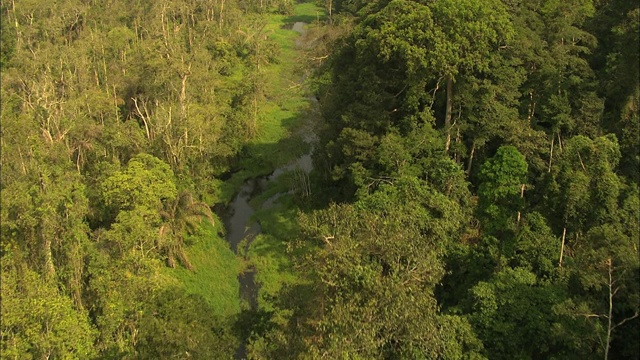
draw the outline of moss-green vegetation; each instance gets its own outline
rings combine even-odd
[[[193,266],[193,272],[183,268],[171,269],[167,268],[162,271],[165,275],[175,280],[190,294],[201,295],[214,311],[216,315],[227,316],[239,313],[240,307],[238,298],[239,288],[237,277],[240,267],[240,263],[226,241],[220,235],[222,228],[221,221],[217,220],[215,227],[206,221],[195,235],[189,236],[188,241],[194,245],[189,246],[186,252]]]
[[[2,325],[2,353],[10,347],[18,357],[89,358],[88,348],[99,358],[230,358],[236,348],[229,323],[240,310],[237,275],[242,265],[219,234],[222,224],[218,219],[215,227],[203,226],[190,236],[197,218],[207,218],[210,204],[228,201],[247,178],[265,175],[308,150],[299,136],[300,116],[306,106],[295,42],[299,34],[285,26],[302,18],[267,14],[252,0],[192,2],[112,1],[107,4],[61,0],[54,3],[38,0],[0,7],[2,42],[1,70],[2,153],[2,315],[15,314],[9,328]],[[22,306],[35,298],[49,298],[71,315],[60,327],[70,337],[48,330],[51,320]],[[295,8],[296,15],[307,16],[313,5],[302,4]],[[269,1],[269,6],[283,10],[291,1]],[[239,170],[229,181],[222,181],[226,172]]]
[[[297,280],[297,276],[293,268],[290,257],[293,250],[293,243],[297,236],[299,228],[297,222],[298,208],[294,202],[292,195],[286,194],[278,198],[272,207],[256,212],[255,217],[261,224],[263,233],[254,239],[250,246],[248,254],[249,261],[254,265],[257,271],[256,282],[260,285],[259,300],[259,305],[265,309],[271,310],[272,306],[269,302],[278,291],[284,283],[291,283]]]
[[[290,29],[295,22],[304,22],[309,26],[314,26],[313,22],[324,19],[324,10],[312,3],[308,2],[295,5],[294,16],[272,15],[266,28],[270,33],[270,38],[278,43],[280,51],[277,63],[270,66],[264,73],[275,100],[264,108],[263,122],[260,134],[248,149],[248,156],[243,163],[248,168],[257,169],[261,167],[270,172],[310,151],[310,145],[303,141],[303,131],[308,125],[311,114],[309,100],[307,96],[302,77],[305,69],[300,68],[302,53],[296,49],[296,41],[301,35]],[[255,209],[260,209],[265,201],[277,194],[282,194],[271,207],[257,211],[253,218],[261,224],[262,233],[254,239],[249,248],[248,256],[249,262],[257,269],[256,282],[260,285],[259,304],[264,309],[272,310],[269,300],[273,298],[284,283],[296,282],[297,278],[290,259],[291,243],[297,235],[298,228],[297,221],[298,208],[291,194],[283,194],[291,189],[293,181],[293,172],[287,172],[271,183],[259,195],[252,199],[251,204]],[[273,151],[260,151],[258,144],[269,144],[277,143],[275,147],[265,148]]]
[[[289,256],[302,281],[282,289],[273,303],[273,328],[254,344],[259,358],[444,358],[448,359],[637,358],[640,350],[635,339],[640,332],[637,273],[638,217],[638,107],[626,108],[625,99],[638,100],[638,46],[628,46],[638,33],[638,5],[618,0],[576,2],[538,1],[528,2],[456,0],[396,1],[334,1],[336,25],[354,23],[333,49],[316,90],[324,118],[315,155],[319,181],[328,198],[313,205],[319,209],[300,214],[295,245],[307,247],[302,255]],[[264,270],[265,293],[283,281],[274,274],[278,266],[291,265],[272,256],[273,237],[264,237],[253,245],[256,261]],[[278,217],[287,211],[276,208],[257,215],[281,241],[293,229]],[[628,140],[631,133],[636,137],[633,146]]]
[[[231,359],[350,358],[375,359],[638,359],[640,352],[640,320],[638,276],[639,152],[638,4],[627,0],[531,1],[483,0],[343,0],[127,1],[31,0],[0,3],[2,139],[0,143],[0,230],[1,354],[11,358]],[[212,214],[210,204],[227,205],[244,183],[256,186],[249,202],[256,212],[239,205],[240,231],[251,212],[262,233],[246,240],[236,256],[223,238],[223,223]],[[314,135],[313,173],[291,170],[310,150],[309,135]],[[254,280],[260,287],[257,306],[244,287]],[[266,174],[288,171],[264,186]]]

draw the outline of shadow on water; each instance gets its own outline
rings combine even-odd
[[[277,169],[268,176],[250,179],[245,182],[238,193],[222,213],[223,222],[227,231],[226,238],[235,254],[247,254],[249,247],[256,236],[260,234],[262,229],[258,222],[253,221],[252,217],[255,212],[249,202],[264,190],[268,183],[277,181],[280,176],[290,171],[302,171],[308,174],[312,169],[312,162],[310,153],[306,153],[291,163]],[[239,298],[248,305],[249,309],[242,312],[240,317],[246,317],[250,314],[259,311],[258,302],[259,285],[255,282],[256,270],[253,265],[249,265],[238,277],[240,288]],[[252,330],[242,326],[255,326],[250,324],[238,324],[241,341],[235,355],[235,359],[246,359],[246,347]],[[285,193],[276,193],[262,204],[261,209],[267,209],[274,205],[275,201]]]

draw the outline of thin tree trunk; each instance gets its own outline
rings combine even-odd
[[[552,137],[550,151],[550,155],[548,168],[548,172],[551,172],[552,161],[554,148],[554,142],[555,138],[552,134]]]
[[[47,279],[53,279],[55,276],[55,267],[53,262],[52,247],[51,240],[47,236],[43,236],[43,247],[44,263],[46,274]]]
[[[447,97],[446,102],[446,112],[444,122],[444,126],[446,134],[445,151],[448,154],[450,148],[451,138],[450,132],[452,111],[453,101],[452,99],[453,95],[453,79],[451,75],[447,79],[447,86],[446,93]]]
[[[561,247],[561,251],[559,261],[559,267],[561,268],[562,266],[564,249],[565,245],[566,233],[566,227],[564,227],[563,231]]]
[[[458,110],[460,110],[456,119],[453,123],[452,126],[456,126],[456,137],[455,141],[456,147],[454,150],[454,160],[457,164],[459,160],[458,155],[459,143],[461,142],[460,127],[455,125],[460,118],[461,114],[461,109]]]
[[[187,71],[181,75],[181,89],[179,99],[181,107],[181,118],[185,120],[187,116],[186,111],[186,86],[188,77],[190,73],[191,65],[192,64],[190,64]]]
[[[152,138],[150,127],[150,125],[147,117],[143,114],[138,105],[137,99],[135,98],[131,98],[141,119],[142,120],[145,127],[145,131],[147,136],[147,139],[150,141]],[[145,113],[149,114],[148,113],[146,109],[146,106],[143,102],[143,108],[145,109]]]
[[[162,8],[161,15],[161,24],[163,37],[165,48],[168,48],[168,34],[165,23],[165,17],[166,7],[166,3],[164,3]]]
[[[224,18],[223,19],[224,4],[225,0],[221,0],[220,10],[219,17],[219,26],[221,30],[223,26],[223,22]]]
[[[608,360],[608,356],[610,347],[611,336],[612,330],[612,314],[614,290],[613,291],[612,268],[612,258],[607,259],[609,281],[608,285],[609,289],[609,299],[608,320],[607,335],[605,347],[605,355],[603,359]]]
[[[82,153],[80,147],[83,145],[78,145],[76,162],[76,166],[78,173],[81,173],[81,165],[80,167]]]
[[[533,90],[529,92],[530,98],[530,99],[528,111],[528,115],[527,120],[529,124],[530,124],[533,117],[535,113],[536,104],[534,100],[534,94]]]
[[[563,150],[562,142],[560,134],[560,131],[559,130],[557,134],[559,149],[561,153]]]
[[[43,259],[43,263],[45,275],[45,278],[50,279],[54,279],[56,271],[55,270],[55,266],[53,260],[52,247],[52,243],[51,238],[46,232],[49,227],[49,223],[44,216],[40,220],[39,224],[38,238],[40,241],[42,248],[41,248]],[[43,174],[40,174],[40,191],[44,194],[48,191]]]
[[[16,49],[20,48],[21,47],[23,42],[22,39],[21,33],[19,28],[19,24],[16,11],[15,4],[15,0],[12,0],[12,12],[16,33]]]
[[[114,119],[118,119],[120,117],[118,101],[116,86],[114,83],[113,88],[113,99],[114,101],[113,105],[114,115]],[[107,91],[108,93],[108,89],[107,87]]]
[[[521,187],[521,200],[524,196],[525,186],[525,184],[522,184]],[[518,211],[517,216],[517,223],[518,225],[521,219],[521,213],[522,212]]]
[[[470,176],[471,174],[472,164],[476,146],[475,140],[472,144],[471,150],[470,151],[468,164],[467,169],[467,176]]]

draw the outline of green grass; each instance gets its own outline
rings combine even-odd
[[[230,248],[227,242],[217,234],[221,229],[221,222],[217,219],[215,227],[204,223],[199,232],[188,239],[194,243],[187,250],[187,254],[195,270],[191,271],[181,267],[174,269],[167,268],[163,269],[164,276],[176,281],[184,287],[187,293],[201,295],[211,306],[216,315],[223,316],[230,316],[240,312],[238,273],[240,269],[240,262]]]
[[[297,4],[294,8],[294,14],[287,19],[287,21],[292,22],[302,21],[307,23],[312,24],[317,21],[321,21],[325,19],[326,15],[325,9],[321,8],[316,5],[311,1]]]
[[[247,162],[256,161],[271,165],[270,171],[299,157],[309,151],[308,144],[303,142],[299,129],[307,124],[306,118],[309,114],[309,102],[302,86],[291,86],[301,82],[302,72],[298,64],[303,63],[300,52],[295,47],[295,41],[300,35],[286,26],[301,21],[311,24],[317,19],[322,20],[325,12],[312,3],[308,2],[296,5],[293,16],[271,15],[267,30],[271,32],[270,38],[279,44],[281,50],[278,63],[269,67],[265,75],[272,86],[270,90],[275,101],[265,108],[264,116],[260,134],[252,144],[277,144],[272,151],[252,153]],[[248,258],[257,270],[255,281],[260,285],[259,302],[260,307],[271,311],[270,298],[276,295],[283,284],[299,281],[291,261],[290,246],[296,238],[298,230],[297,217],[299,209],[292,195],[283,194],[273,207],[256,211],[254,218],[260,222],[263,233],[256,237],[249,247]],[[288,191],[292,182],[292,174],[283,174],[277,181],[269,184],[251,203],[258,210],[265,201],[275,194]]]
[[[319,13],[322,20],[323,12],[310,2],[296,5],[294,16],[269,14],[265,33],[280,46],[278,61],[263,68],[266,85],[266,100],[260,105],[259,121],[256,137],[247,144],[241,156],[240,165],[241,170],[233,174],[229,180],[216,183],[218,202],[228,203],[247,179],[267,175],[277,168],[297,158],[308,151],[308,145],[303,142],[299,129],[305,125],[304,113],[308,111],[309,103],[304,90],[299,84],[302,74],[299,68],[300,56],[294,45],[299,34],[284,27],[297,21],[313,22]],[[240,312],[239,286],[237,275],[246,264],[232,252],[226,240],[218,235],[222,228],[222,222],[217,218],[215,226],[203,225],[199,232],[189,238],[193,243],[187,250],[187,254],[194,267],[194,272],[179,267],[175,269],[165,268],[161,272],[164,280],[181,286],[189,293],[200,295],[211,305],[216,315],[231,316]],[[250,261],[257,269],[256,281],[261,284],[260,305],[269,309],[268,296],[276,294],[283,283],[297,280],[287,253],[287,245],[296,231],[297,208],[291,195],[283,195],[276,206],[268,210],[258,211],[255,216],[262,224],[263,233],[252,242],[248,254]],[[254,201],[256,208],[272,195],[289,189],[290,183],[286,175],[269,186],[265,192]]]

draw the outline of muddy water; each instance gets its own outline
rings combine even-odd
[[[260,227],[256,224],[250,224],[249,221],[255,210],[248,204],[252,197],[258,194],[262,188],[260,179],[249,179],[243,185],[238,193],[228,207],[228,212],[225,221],[225,227],[227,231],[226,238],[234,252],[238,253],[238,247],[243,239],[247,238],[251,239],[260,232]]]

